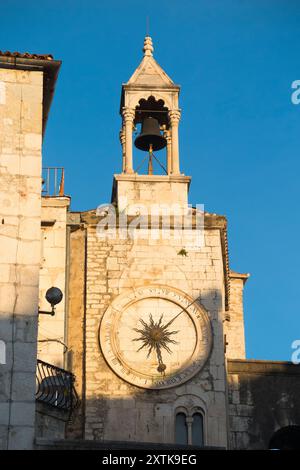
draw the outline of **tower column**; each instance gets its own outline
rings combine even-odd
[[[192,445],[192,429],[193,417],[186,417],[186,422],[188,438],[188,445]]]
[[[169,117],[171,125],[171,137],[172,143],[171,141],[172,157],[172,174],[177,175],[181,174],[180,173],[179,162],[179,153],[178,128],[179,124],[180,116],[181,115],[180,110],[173,110],[169,112]]]
[[[169,176],[172,172],[172,151],[171,142],[172,142],[171,138],[171,134],[170,130],[165,130],[164,133],[164,137],[166,138],[167,144],[167,173]]]
[[[125,150],[126,152],[125,145],[125,140],[126,142],[125,136],[125,132],[124,125],[120,131],[119,135],[120,141],[122,148],[122,173],[125,173],[126,169],[125,160]]]
[[[127,107],[124,107],[122,111],[123,119],[124,124],[125,122],[125,173],[130,174],[134,173],[133,169],[132,146],[132,135],[133,123],[135,115],[135,110],[131,108]]]

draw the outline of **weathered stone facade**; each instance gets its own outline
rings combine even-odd
[[[176,403],[189,399],[201,404],[205,410],[208,423],[206,441],[207,445],[226,446],[227,441],[226,428],[226,407],[223,332],[224,308],[224,285],[221,242],[219,229],[209,230],[205,233],[205,247],[195,252],[191,251],[185,256],[178,254],[182,246],[182,240],[173,241],[165,240],[118,240],[99,241],[96,232],[96,226],[87,225],[87,238],[86,349],[86,401],[85,436],[90,439],[131,440],[174,442],[174,426]],[[151,284],[162,284],[180,289],[195,298],[200,296],[202,304],[207,311],[212,325],[214,346],[208,362],[200,373],[187,383],[177,388],[159,392],[139,389],[128,384],[116,376],[107,365],[101,353],[98,337],[99,326],[103,314],[114,298],[126,290]],[[124,426],[120,426],[120,420],[124,421]]]
[[[69,437],[76,436],[92,441],[127,442],[132,444],[156,442],[174,444],[176,440],[176,412],[183,411],[187,417],[187,427],[192,425],[193,410],[201,410],[204,430],[204,445],[234,449],[268,448],[272,434],[282,426],[299,424],[298,416],[287,411],[287,403],[291,400],[293,408],[298,406],[295,382],[298,372],[295,365],[275,366],[268,362],[258,365],[245,360],[245,350],[243,304],[243,289],[249,275],[230,271],[227,246],[227,226],[225,217],[204,213],[204,244],[188,249],[184,239],[164,239],[162,225],[158,219],[155,237],[151,237],[148,224],[136,224],[137,238],[123,237],[119,234],[100,238],[99,227],[105,218],[101,210],[73,214],[73,230],[71,235],[69,305],[69,334],[72,351],[77,343],[83,357],[77,356],[73,363],[73,369],[79,377],[78,384],[82,399],[82,406],[77,418],[77,427],[69,428]],[[188,380],[173,387],[163,388],[133,385],[139,382],[123,361],[124,356],[108,356],[122,344],[131,350],[130,339],[120,339],[126,330],[122,325],[117,329],[113,318],[119,316],[124,296],[139,298],[148,289],[154,294],[174,289],[192,299],[197,299],[207,313],[213,333],[212,349],[204,367]],[[133,103],[138,103],[142,97],[147,98],[150,92],[157,98],[170,94],[169,106],[178,107],[178,90],[149,59],[152,53],[146,40],[146,59],[123,88],[121,104],[126,105],[123,109],[123,129],[120,133],[123,153],[123,174],[114,176],[112,201],[117,209],[116,224],[125,213],[131,222],[155,204],[159,206],[177,204],[182,213],[186,210],[188,189],[190,178],[179,174],[179,159],[176,130],[174,136],[176,145],[172,147],[172,137],[169,136],[167,152],[167,176],[153,175],[139,175],[133,172],[131,145],[129,141],[134,115]],[[266,418],[262,417],[267,394],[260,391],[260,385],[271,389],[276,383],[277,391],[265,411]],[[79,330],[79,325],[83,325],[83,335]],[[276,418],[276,406],[281,418]],[[104,346],[103,341],[108,341],[109,347]],[[291,388],[291,392],[286,391],[286,385]]]
[[[70,198],[60,194],[41,198],[41,144],[59,65],[49,56],[0,56],[0,379],[0,448],[32,448],[36,437],[37,448],[51,448],[52,443],[43,439],[59,439],[56,448],[101,448],[103,441],[109,442],[109,448],[123,447],[152,448],[178,444],[177,416],[184,416],[185,444],[194,445],[195,422],[202,419],[202,445],[215,448],[246,449],[263,449],[280,442],[272,437],[278,431],[291,428],[294,436],[300,431],[299,370],[295,364],[264,361],[249,361],[245,359],[243,288],[249,276],[229,270],[226,217],[188,207],[188,191],[191,178],[180,173],[178,127],[180,118],[179,89],[154,60],[152,38],[146,37],[144,47],[144,58],[128,82],[122,87],[121,114],[122,173],[114,176],[111,207],[84,212],[70,212]],[[71,418],[53,402],[35,405],[35,378],[37,357],[74,373],[81,405],[74,410]],[[139,174],[134,170],[132,146],[133,125],[142,124],[142,112],[154,113],[160,135],[166,138],[166,175],[152,174],[152,162],[148,167],[149,174]],[[38,316],[38,309],[50,310],[44,299],[46,290],[54,285],[62,290],[65,299],[57,306],[55,316]],[[166,206],[191,216],[191,227],[175,234],[177,212],[171,218],[167,230],[161,212]],[[140,325],[151,326],[150,343],[141,344],[133,332],[144,333]],[[111,208],[115,211],[115,231],[103,230]],[[154,205],[157,210],[154,227],[144,213]],[[157,346],[166,330],[170,348]],[[126,228],[135,229],[124,237],[120,227],[126,215]],[[202,217],[202,224],[197,226],[197,215]],[[192,238],[198,231],[202,237]]]
[[[113,191],[112,198],[115,202],[120,212],[125,210],[128,214],[135,215],[141,213],[156,204],[159,206],[170,207],[174,204],[176,204],[178,212],[183,212],[186,208],[188,204],[188,190],[191,178],[183,175],[178,176],[166,175],[128,175],[123,174],[114,176]]]
[[[42,135],[49,107],[46,103],[48,96],[45,86],[45,67],[49,65],[46,60],[34,60],[0,55],[0,239],[0,338],[5,346],[5,357],[0,366],[0,449],[25,448],[32,448],[34,440],[36,363],[40,264],[41,212],[41,155]]]
[[[41,258],[39,284],[39,304],[41,309],[46,311],[49,310],[49,305],[45,298],[45,294],[49,287],[54,286],[59,287],[64,296],[62,301],[57,305],[54,317],[47,315],[40,316],[39,321],[38,350],[38,358],[59,367],[65,367],[65,353],[66,347],[65,343],[66,313],[66,275],[68,271],[66,268],[67,260],[67,211],[70,204],[70,198],[66,197],[43,197],[42,202],[41,252]]]
[[[68,322],[66,342],[68,347],[66,368],[74,373],[76,378],[75,388],[79,394],[81,401],[79,408],[74,412],[72,422],[68,424],[67,433],[67,437],[84,438],[85,416],[85,360],[86,356],[85,349],[86,341],[85,337],[86,327],[86,304],[85,300],[86,290],[86,230],[80,223],[80,218],[79,214],[69,214],[70,231],[69,254],[69,264],[68,297],[67,301],[68,311]]]
[[[230,282],[230,307],[227,315],[228,320],[225,325],[226,343],[227,341],[226,350],[226,354],[227,358],[239,359],[243,359],[246,357],[245,348],[244,316],[243,299],[243,292],[245,283],[250,275],[248,274],[242,274],[231,271],[229,274]]]
[[[0,417],[0,448],[27,448],[32,446],[34,437],[35,397],[35,364],[37,337],[37,318],[40,251],[41,189],[42,98],[43,94],[43,73],[37,72],[4,69],[0,68],[0,181],[0,240],[0,336],[6,345],[6,363],[1,366]]]
[[[277,431],[282,429],[299,428],[300,418],[300,371],[299,366],[286,362],[243,360],[228,360],[229,412],[229,425],[230,433],[229,448],[234,449],[268,449],[272,438]]]

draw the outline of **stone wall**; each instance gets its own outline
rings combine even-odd
[[[61,440],[65,439],[65,431],[66,427],[69,417],[69,412],[60,409],[56,410],[55,408],[41,402],[37,402],[36,405],[35,435],[35,440],[42,439],[57,439]]]
[[[16,70],[0,68],[0,340],[4,341],[6,346],[6,364],[0,364],[0,448],[29,448],[33,446],[35,407],[35,386],[39,273],[40,253],[41,191],[41,159],[43,80],[43,72]]]
[[[219,230],[205,230],[205,246],[195,251],[188,251],[186,256],[178,254],[183,247],[183,240],[152,240],[145,239],[131,240],[109,239],[105,241],[98,239],[95,225],[87,224],[86,354],[85,363],[86,389],[86,406],[85,437],[89,439],[155,442],[174,442],[174,428],[175,410],[177,406],[197,404],[202,408],[205,414],[205,444],[216,446],[227,446],[226,399],[226,387],[224,362],[223,324],[225,299],[223,258]],[[138,388],[119,378],[108,366],[101,352],[98,337],[100,321],[105,311],[113,300],[120,294],[132,288],[150,284],[162,284],[179,289],[194,298],[200,296],[203,307],[207,310],[213,330],[213,348],[210,356],[202,371],[186,383],[171,389],[157,391]]]
[[[73,411],[72,419],[67,428],[67,437],[80,438],[84,438],[84,417],[85,395],[85,379],[83,366],[85,357],[85,288],[86,274],[85,270],[86,260],[86,254],[85,250],[86,240],[86,230],[82,227],[72,229],[70,236],[69,278],[68,303],[68,324],[67,331],[68,359],[66,368],[74,374],[76,379],[75,386],[81,402],[79,408]]]
[[[300,366],[285,362],[280,362],[247,360],[229,360],[228,367],[229,409],[230,449],[268,449],[270,441],[274,433],[282,428],[293,425],[300,425]]]
[[[188,203],[188,190],[191,178],[183,175],[176,176],[166,175],[139,175],[135,174],[131,175],[122,174],[120,175],[114,175],[114,179],[112,199],[118,206],[119,211],[125,211],[129,214],[134,215],[138,213],[142,213],[151,209],[153,210],[154,205],[158,205],[169,208],[171,211],[174,204],[179,211],[186,210]]]
[[[63,299],[56,307],[55,316],[45,315],[40,315],[39,320],[38,341],[38,358],[54,365],[64,368],[65,364],[65,355],[67,348],[65,335],[66,321],[66,284],[67,262],[67,212],[70,202],[69,197],[42,197],[42,232],[41,261],[39,291],[39,301],[40,309],[46,311],[50,311],[51,307],[45,298],[46,290],[53,286],[60,288],[63,293]]]
[[[231,271],[230,274],[230,300],[228,316],[229,320],[225,322],[226,343],[227,341],[226,354],[227,358],[232,359],[242,359],[246,358],[245,345],[244,318],[243,295],[244,286],[249,276],[248,274],[242,274]]]

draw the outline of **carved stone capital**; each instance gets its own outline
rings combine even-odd
[[[133,122],[135,115],[135,110],[132,108],[127,107],[123,107],[122,110],[122,115],[125,122],[129,122],[127,121]]]
[[[178,110],[173,110],[169,111],[168,115],[171,122],[171,124],[178,124],[181,116],[181,112],[178,108]]]
[[[171,142],[171,134],[170,130],[164,130],[163,135],[165,138],[167,142],[167,144],[170,144]]]

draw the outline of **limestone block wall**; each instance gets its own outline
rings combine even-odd
[[[300,366],[285,362],[246,360],[229,360],[228,365],[229,415],[230,443],[230,449],[268,449],[271,438],[276,431],[287,426],[300,425]]]
[[[149,239],[127,240],[115,239],[101,240],[97,238],[96,225],[87,225],[86,317],[86,355],[85,359],[86,397],[85,438],[90,439],[99,439],[153,442],[174,442],[174,430],[175,408],[185,403],[201,403],[201,407],[205,413],[205,441],[206,445],[227,446],[226,401],[226,387],[224,363],[223,322],[224,316],[224,282],[222,250],[219,230],[205,230],[205,246],[195,251],[189,250],[186,257],[178,254],[183,245],[183,240],[155,240]],[[101,352],[98,339],[100,321],[105,311],[115,297],[131,288],[150,284],[162,284],[179,289],[194,298],[199,297],[210,318],[213,331],[213,346],[211,354],[204,368],[195,376],[186,383],[174,388],[159,391],[142,389],[129,384],[117,376],[108,366]]]
[[[226,356],[230,359],[242,359],[246,358],[245,345],[244,316],[243,295],[244,286],[249,276],[248,274],[242,274],[231,271],[230,274],[230,294],[229,317],[229,321],[225,321],[225,330],[227,346],[226,347]]]
[[[114,184],[113,199],[117,204],[119,211],[124,211],[129,214],[136,215],[138,210],[139,204],[141,208],[153,209],[153,205],[161,205],[171,207],[174,203],[179,210],[186,209],[188,204],[188,189],[191,178],[183,175],[177,176],[155,175],[149,176],[150,175],[114,175]]]
[[[0,68],[0,75],[0,340],[4,341],[6,346],[6,364],[0,364],[0,448],[32,448],[34,435],[36,347],[37,337],[38,293],[40,252],[41,194],[41,162],[43,74],[38,72]]]
[[[69,197],[42,197],[42,213],[41,258],[39,293],[39,302],[41,310],[50,311],[51,309],[50,304],[46,301],[45,296],[47,289],[53,286],[60,288],[64,295],[63,299],[56,307],[55,316],[45,315],[39,315],[38,344],[38,358],[59,367],[64,367],[65,352],[67,352],[66,347],[65,329],[66,325],[66,276],[67,268],[66,264],[67,258],[67,212],[70,202]]]
[[[42,439],[57,440],[61,440],[65,439],[65,433],[66,423],[68,422],[69,416],[68,412],[60,409],[55,409],[55,408],[41,402],[37,402],[36,405],[35,440],[37,441],[41,438]]]
[[[68,423],[67,432],[68,437],[84,439],[84,408],[85,390],[84,369],[83,369],[85,353],[85,293],[86,271],[85,273],[86,257],[85,249],[86,241],[86,229],[79,227],[71,231],[70,236],[69,281],[68,298],[68,316],[67,339],[68,351],[67,355],[68,359],[66,366],[67,370],[70,370],[75,376],[75,386],[81,403],[79,408],[73,413],[72,420]]]

